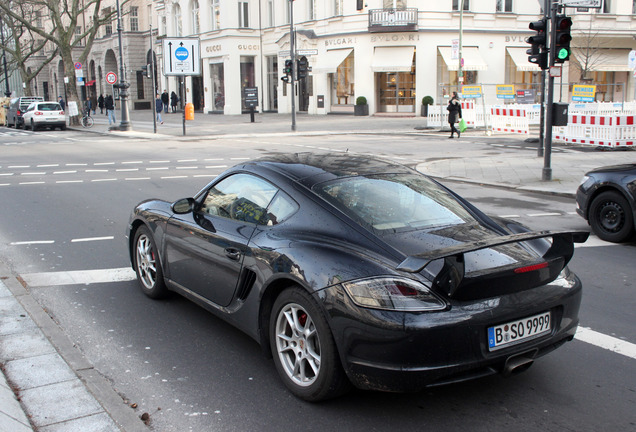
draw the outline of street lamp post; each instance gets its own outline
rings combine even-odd
[[[117,14],[117,26],[119,47],[120,67],[120,82],[119,86],[120,90],[121,108],[121,121],[118,129],[122,131],[128,131],[132,130],[132,125],[130,121],[128,105],[128,89],[130,85],[125,78],[125,71],[123,59],[123,49],[122,36],[121,15],[119,0],[116,0]]]
[[[4,47],[4,35],[3,26],[4,26],[1,16],[0,19],[0,41],[3,47],[2,50],[3,64],[5,80],[5,97],[11,97],[11,92],[9,87],[8,74],[6,55]]]

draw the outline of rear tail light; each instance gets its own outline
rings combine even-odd
[[[64,110],[60,111],[59,112],[60,115],[64,115],[66,113],[63,111]]]
[[[520,274],[521,273],[525,273],[542,269],[548,267],[548,263],[546,262],[527,266],[514,269],[514,273]]]
[[[22,115],[22,112],[19,110],[17,110],[17,115],[20,116]]]
[[[342,284],[354,303],[359,306],[368,308],[398,311],[429,311],[442,310],[446,309],[446,303],[430,291],[428,287],[417,281],[404,278],[387,276],[346,282]]]
[[[35,115],[43,115],[43,112],[39,111],[35,111],[34,114]]]

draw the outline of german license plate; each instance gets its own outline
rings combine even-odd
[[[488,338],[489,350],[493,351],[501,348],[519,343],[539,336],[551,332],[551,316],[550,312],[545,312],[540,314],[488,328]]]

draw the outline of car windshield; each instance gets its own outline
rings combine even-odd
[[[385,174],[365,177],[350,177],[316,185],[315,189],[317,193],[359,223],[378,231],[392,230],[426,229],[475,222],[474,217],[448,192],[427,178],[413,174]]]
[[[57,103],[45,103],[43,104],[38,104],[37,108],[42,111],[62,111],[61,106]]]

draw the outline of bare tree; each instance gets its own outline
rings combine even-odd
[[[24,27],[32,37],[41,39],[52,44],[64,64],[64,76],[68,78],[69,82],[76,83],[77,79],[74,66],[75,62],[85,63],[90,52],[100,26],[113,21],[117,10],[111,9],[104,14],[102,10],[102,0],[0,0],[0,12],[15,23]],[[34,12],[40,11],[46,23],[42,27],[21,12],[24,7],[31,8]],[[69,85],[67,91],[68,100],[77,102],[79,107],[79,100],[76,85]],[[88,21],[83,29],[77,24],[83,21],[83,16],[89,16]],[[123,0],[121,4],[126,4],[130,0]]]
[[[572,50],[576,55],[578,62],[570,62],[579,71],[580,81],[584,81],[588,79],[588,74],[596,68],[594,67],[604,64],[607,60],[607,56],[604,54],[607,43],[605,43],[600,35],[608,32],[605,30],[593,29],[592,24],[592,20],[589,21],[589,28],[577,34],[576,41],[576,45],[572,42]]]
[[[44,67],[50,63],[57,55],[57,49],[50,50],[47,54],[44,49],[48,40],[36,37],[36,35],[11,17],[7,16],[3,21],[5,33],[8,33],[2,46],[10,58],[11,69],[18,70],[22,79],[25,84],[25,93],[28,97],[32,95],[32,89],[30,83],[34,80]],[[28,19],[36,25],[40,25],[41,17],[34,10],[33,5],[23,3],[16,5],[22,16]],[[42,59],[34,70],[27,66],[27,62],[37,56]]]

